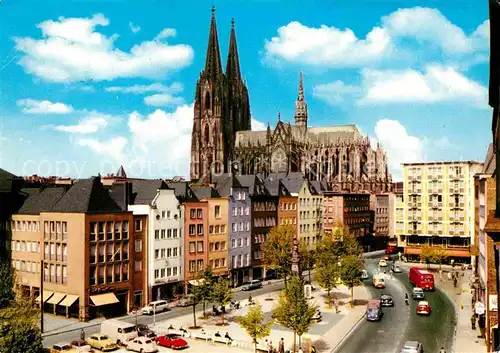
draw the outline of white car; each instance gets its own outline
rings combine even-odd
[[[153,313],[157,313],[167,311],[169,310],[169,306],[167,301],[163,300],[157,300],[159,301],[154,301],[149,304],[141,309],[141,313],[145,315],[152,315]]]
[[[127,342],[127,344],[126,349],[129,350],[137,352],[146,353],[153,353],[158,352],[158,348],[156,344],[152,339],[145,337],[139,337]]]
[[[379,262],[379,267],[387,267],[387,261],[383,259],[382,258]]]

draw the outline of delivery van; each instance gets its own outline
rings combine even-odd
[[[100,332],[105,335],[107,335],[110,339],[114,341],[119,345],[124,345],[128,341],[138,337],[138,333],[136,328],[134,324],[129,323],[115,319],[111,319],[102,322]]]
[[[416,267],[412,267],[409,272],[409,280],[412,285],[416,287],[422,288],[423,290],[434,291],[434,275],[427,271],[420,269]]]

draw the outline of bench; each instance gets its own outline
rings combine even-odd
[[[222,336],[216,337],[218,336],[214,336],[216,335],[212,336],[212,342],[216,342],[223,343],[227,345],[230,345],[232,342],[232,340],[230,340]]]
[[[195,339],[199,339],[207,341],[210,341],[211,339],[211,337],[205,333],[200,332],[196,332],[191,335],[191,337]]]

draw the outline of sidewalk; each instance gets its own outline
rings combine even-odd
[[[456,322],[454,348],[455,353],[486,353],[486,346],[483,338],[478,338],[480,331],[476,324],[476,330],[472,330],[470,319],[473,312],[472,303],[473,291],[470,284],[470,279],[472,275],[472,270],[458,272],[460,273],[457,289],[453,285],[453,281],[447,278],[447,274],[444,270],[441,279],[438,273],[435,275],[436,281],[436,285],[444,292],[448,295],[455,305],[456,315]]]

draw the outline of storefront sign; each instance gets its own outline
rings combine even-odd
[[[498,311],[498,295],[489,295],[489,300],[488,305],[489,303],[489,311]]]

